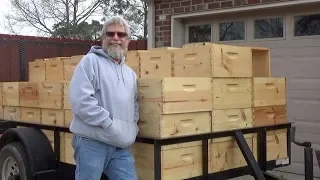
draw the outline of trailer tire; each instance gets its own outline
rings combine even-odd
[[[30,166],[28,160],[27,154],[24,146],[19,142],[13,142],[8,144],[3,147],[0,153],[0,179],[2,179],[6,180],[10,179],[15,180],[13,179],[28,180],[33,180],[30,169],[29,168]],[[20,178],[9,177],[9,176],[13,176],[17,174]],[[9,164],[12,163],[11,165]]]

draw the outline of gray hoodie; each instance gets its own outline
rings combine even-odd
[[[121,148],[126,148],[134,143],[139,130],[137,123],[139,116],[139,108],[137,100],[138,96],[137,87],[137,77],[134,71],[124,63],[124,57],[120,65],[104,52],[101,46],[93,46],[90,50],[77,65],[70,83],[70,98],[73,115],[73,119],[70,126],[70,131],[75,134],[93,139]]]

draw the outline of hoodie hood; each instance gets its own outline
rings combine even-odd
[[[123,73],[123,66],[125,62],[125,56],[122,56],[121,59],[120,64],[115,61],[114,58],[113,58],[107,54],[106,53],[102,47],[103,46],[92,46],[88,54],[93,53],[100,55],[104,57],[112,63],[111,67],[112,66],[114,70],[117,75],[118,80],[122,80],[119,78],[121,77],[124,84],[125,84],[125,81]]]
[[[113,58],[106,53],[102,47],[103,46],[94,45],[96,46],[92,46],[88,53],[88,54],[90,53],[94,53],[105,57],[115,63],[117,62],[113,59],[115,58]],[[122,54],[120,64],[124,64],[125,60],[125,56],[123,55]]]

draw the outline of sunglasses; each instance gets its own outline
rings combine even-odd
[[[114,37],[116,33],[118,37],[121,38],[128,36],[127,35],[127,33],[123,32],[117,32],[107,31],[106,34],[108,37]]]

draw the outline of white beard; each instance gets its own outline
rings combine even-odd
[[[112,45],[108,46],[106,50],[107,50],[107,54],[112,57],[116,59],[120,59],[124,54],[125,53],[125,49],[120,45]]]

